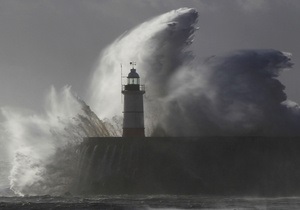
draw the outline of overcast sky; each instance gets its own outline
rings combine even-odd
[[[202,58],[208,56],[238,49],[255,48],[271,48],[292,53],[295,65],[293,70],[284,73],[280,78],[283,84],[287,87],[286,91],[290,99],[300,103],[300,73],[298,69],[300,64],[300,48],[298,40],[300,36],[300,0],[294,0],[160,0],[0,0],[0,106],[22,107],[27,109],[42,110],[45,95],[52,84],[58,89],[68,84],[72,86],[74,91],[81,97],[85,99],[90,75],[102,49],[104,48],[124,32],[152,17],[182,7],[195,7],[199,13],[199,31],[197,31],[193,48],[196,55]]]

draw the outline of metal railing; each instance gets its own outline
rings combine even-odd
[[[122,85],[122,91],[126,91],[130,90],[135,91],[145,91],[145,85]]]

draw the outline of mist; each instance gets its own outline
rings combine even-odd
[[[295,136],[299,135],[299,108],[297,104],[287,100],[287,97],[284,91],[284,85],[277,79],[282,71],[291,69],[292,65],[291,60],[291,54],[270,49],[261,49],[259,50],[242,50],[233,52],[218,56],[213,56],[208,58],[202,62],[196,62],[187,70],[183,69],[179,70],[177,80],[169,82],[172,84],[170,89],[177,89],[177,91],[170,94],[166,104],[166,110],[170,110],[167,115],[160,120],[161,125],[168,134],[190,136],[216,135],[222,136],[226,135],[243,136]],[[177,84],[187,83],[190,85],[182,86]],[[183,74],[182,70],[188,72]]]

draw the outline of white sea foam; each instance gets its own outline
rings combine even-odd
[[[73,95],[69,87],[65,87],[61,92],[57,92],[53,87],[47,97],[46,107],[44,114],[29,114],[19,113],[14,110],[7,108],[2,108],[2,113],[6,119],[4,126],[6,133],[6,138],[10,143],[9,147],[12,159],[12,168],[9,175],[11,189],[17,194],[22,195],[26,194],[33,195],[62,193],[67,190],[72,181],[72,174],[76,160],[76,146],[82,141],[83,137],[92,136],[107,136],[111,135],[110,131],[106,128],[105,123],[100,120],[89,108],[84,102]]]

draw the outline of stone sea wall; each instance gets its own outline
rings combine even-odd
[[[259,196],[288,196],[300,194],[300,137],[294,137],[181,137],[173,138],[169,137],[127,138],[99,138],[87,138],[81,146],[80,153],[80,160],[78,164],[78,180],[77,193],[90,194],[189,194],[212,195],[236,195]]]

